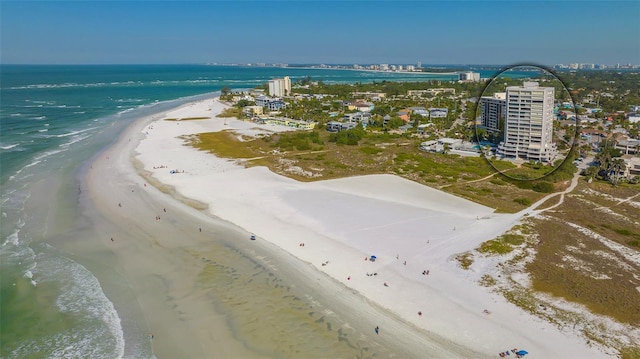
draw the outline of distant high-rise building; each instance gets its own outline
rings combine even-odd
[[[499,131],[504,123],[504,118],[506,110],[506,93],[496,93],[490,97],[481,97],[480,101],[481,115],[481,120],[480,125],[487,130],[492,132]]]
[[[476,82],[480,81],[480,74],[475,72],[460,72],[458,75],[458,80],[461,81]]]
[[[271,96],[281,97],[284,96],[289,96],[291,93],[291,82],[289,77],[285,76],[284,78],[276,79],[269,80],[268,84],[269,94]]]
[[[498,146],[498,155],[509,158],[519,158],[543,162],[552,162],[557,155],[557,148],[552,141],[553,121],[554,87],[539,87],[537,82],[524,82],[523,86],[509,86],[506,90],[506,111],[504,129],[504,141]]]
[[[417,63],[417,68],[420,69],[421,67],[421,63],[419,60]]]

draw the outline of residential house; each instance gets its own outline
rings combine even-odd
[[[453,88],[431,88],[433,89],[419,90],[408,90],[407,95],[407,96],[412,97],[421,97],[425,95],[430,95],[434,96],[441,93],[446,93],[455,94],[455,89]]]
[[[429,108],[430,118],[446,118],[448,114],[448,108]]]
[[[429,129],[427,128],[431,127],[435,125],[432,123],[428,123],[426,124],[422,124],[418,125],[417,129],[417,133],[421,135],[425,135],[423,134]]]
[[[627,178],[632,178],[636,176],[640,176],[640,157],[629,157],[627,158],[623,158],[624,162],[625,160],[626,167],[624,175]]]
[[[280,99],[278,98],[271,98],[265,95],[257,97],[255,101],[257,106],[266,107],[268,110],[273,111],[277,111],[281,109],[286,107],[286,103]]]
[[[388,114],[383,117],[383,126],[386,126],[391,119],[391,118]]]
[[[425,107],[418,106],[416,107],[411,107],[408,109],[412,111],[412,114],[420,115],[423,117],[429,117],[429,111],[424,108]]]
[[[269,102],[266,107],[271,111],[278,111],[286,107],[286,103],[284,101],[280,100],[275,100]]]
[[[621,150],[623,154],[627,155],[628,154],[639,154],[640,152],[640,140],[636,139],[626,139],[624,140],[620,140],[616,142],[615,147],[617,149]]]
[[[340,131],[342,127],[342,123],[341,122],[333,121],[329,121],[326,126],[326,130],[329,132],[338,132]]]
[[[407,109],[403,110],[401,110],[397,112],[397,116],[401,119],[406,122],[409,122],[410,118],[411,111]]]
[[[263,113],[263,109],[265,109],[261,106],[256,106],[258,105],[254,106],[245,106],[243,109],[243,113],[248,116],[252,117],[253,116],[262,115]]]

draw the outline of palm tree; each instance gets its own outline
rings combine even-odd
[[[627,169],[626,162],[621,158],[615,158],[610,161],[607,171],[610,182],[615,185],[619,182],[621,175]]]

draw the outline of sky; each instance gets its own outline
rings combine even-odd
[[[379,63],[400,64],[507,64],[530,63],[546,65],[577,63],[616,64],[640,64],[640,1],[409,1],[185,1],[54,1],[0,0],[0,64],[154,64],[195,63],[292,63],[361,64]]]

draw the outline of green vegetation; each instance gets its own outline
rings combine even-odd
[[[285,151],[296,150],[300,151],[317,150],[321,150],[323,142],[319,135],[318,131],[312,131],[310,132],[287,132],[274,135],[277,139],[273,146]]]
[[[229,107],[231,108],[227,108],[215,117],[224,118],[230,118],[234,117],[240,119],[245,118],[245,116],[242,111],[242,109],[234,107]]]
[[[524,243],[524,237],[520,235],[516,234],[505,234],[497,238],[483,243],[481,245],[477,250],[478,252],[485,253],[489,253],[494,254],[501,255],[509,253],[513,250],[515,246],[518,246]]]
[[[258,156],[261,154],[251,147],[243,146],[241,141],[239,141],[236,135],[228,131],[219,131],[221,132],[201,133],[196,135],[183,137],[190,145],[198,149],[216,154],[216,156],[228,158],[249,158]]]
[[[375,147],[359,147],[359,151],[369,155],[376,155],[384,151],[383,149]]]
[[[551,212],[547,212],[548,220],[532,219],[533,228],[539,238],[536,257],[526,267],[531,276],[533,288],[586,306],[595,313],[611,316],[619,321],[633,325],[640,325],[640,305],[637,300],[638,293],[636,287],[640,286],[640,280],[633,275],[640,270],[640,265],[624,257],[588,234],[584,233],[569,225],[571,223],[587,228],[599,235],[627,246],[632,250],[639,248],[631,242],[640,237],[634,222],[640,221],[640,213],[636,208],[625,203],[620,203],[615,198],[627,198],[638,193],[638,188],[626,188],[601,182],[588,183],[580,182],[573,195],[566,196],[564,203]],[[597,194],[600,193],[616,197],[610,198]]]
[[[460,265],[463,269],[468,270],[473,263],[473,254],[469,252],[467,252],[456,256],[456,260],[460,263]]]
[[[620,350],[621,359],[636,359],[640,358],[640,347],[626,347]]]
[[[513,200],[514,202],[522,205],[526,207],[532,205],[531,200],[530,200],[527,198],[517,198]]]
[[[479,283],[483,286],[486,287],[491,287],[497,284],[497,282],[495,278],[488,274],[484,274],[481,279]]]
[[[329,142],[333,142],[339,145],[349,145],[354,146],[359,144],[359,142],[366,134],[364,130],[361,126],[348,130],[340,131],[336,133],[330,133],[328,140]]]

